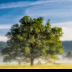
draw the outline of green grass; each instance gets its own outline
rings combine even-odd
[[[32,66],[28,65],[0,65],[0,69],[72,69],[72,64],[50,64],[46,65],[36,65]]]

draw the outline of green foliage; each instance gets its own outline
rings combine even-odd
[[[8,46],[6,42],[4,42],[0,41],[0,51]]]
[[[72,58],[72,53],[69,51],[66,55],[66,57]]]
[[[11,60],[11,58],[9,56],[5,56],[3,62],[10,62]]]

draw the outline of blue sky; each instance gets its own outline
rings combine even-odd
[[[33,18],[42,17],[44,17],[44,25],[49,18],[51,20],[51,24],[53,28],[54,26],[61,27],[62,27],[64,33],[62,38],[60,39],[63,41],[68,40],[72,40],[72,32],[71,34],[72,30],[72,0],[0,0],[0,41],[7,41],[6,34],[10,29],[13,24],[19,23],[19,21],[23,16],[28,15]]]

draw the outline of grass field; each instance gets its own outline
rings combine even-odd
[[[28,65],[0,65],[0,69],[72,69],[72,64],[50,64],[46,65],[36,65],[32,66]]]

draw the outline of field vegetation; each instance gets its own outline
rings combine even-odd
[[[34,66],[26,65],[0,65],[0,69],[72,69],[72,64],[49,64],[45,65],[41,64],[43,65],[32,65]]]

